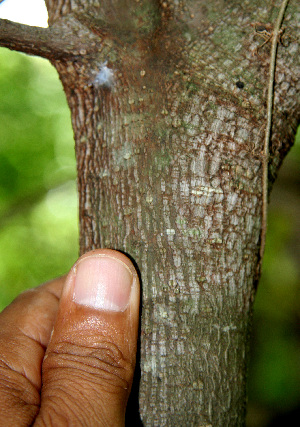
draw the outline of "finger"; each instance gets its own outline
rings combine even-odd
[[[78,425],[117,426],[124,425],[125,410],[132,382],[135,364],[139,314],[139,283],[136,271],[129,259],[121,253],[110,250],[97,250],[84,255],[76,264],[68,277],[61,299],[57,317],[52,336],[47,349],[42,369],[43,382],[41,408],[35,425]]]
[[[39,410],[40,402],[41,374],[41,367],[44,354],[50,338],[58,308],[59,300],[65,279],[62,277],[33,289],[26,291],[17,297],[0,315],[0,425],[4,420],[6,425],[31,425]]]

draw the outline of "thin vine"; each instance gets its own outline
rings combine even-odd
[[[283,0],[281,4],[278,16],[273,29],[270,61],[269,70],[268,92],[267,99],[267,120],[263,151],[263,163],[262,186],[262,222],[260,244],[261,242],[260,251],[259,271],[261,266],[265,248],[267,225],[268,199],[268,176],[269,154],[269,150],[271,134],[274,96],[274,85],[276,61],[278,42],[282,33],[281,28],[283,19],[289,0]]]

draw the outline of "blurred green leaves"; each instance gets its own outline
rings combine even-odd
[[[0,310],[9,303],[20,291],[61,274],[65,273],[76,259],[78,254],[78,242],[76,179],[75,157],[70,115],[62,88],[55,70],[47,61],[2,49],[0,53],[0,284],[1,288],[0,299]]]
[[[291,150],[284,162],[272,192],[268,218],[268,229],[265,254],[263,264],[263,271],[254,306],[253,335],[251,346],[251,355],[248,384],[250,409],[248,427],[263,427],[275,425],[276,415],[283,415],[286,419],[286,414],[300,407],[300,371],[299,367],[300,355],[300,260],[300,173],[300,128],[298,128],[295,145]],[[263,413],[263,417],[254,422],[257,412]]]
[[[299,296],[299,269],[296,256],[291,256],[289,245],[293,231],[291,222],[287,222],[287,218],[282,211],[278,212],[270,211],[268,240],[264,262],[264,272],[259,287],[254,310],[254,334],[252,346],[252,356],[249,383],[250,398],[257,400],[269,407],[281,411],[288,410],[300,403],[300,376],[299,363],[300,357],[299,334],[300,301]]]

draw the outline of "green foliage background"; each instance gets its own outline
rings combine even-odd
[[[63,91],[54,68],[46,61],[1,49],[0,54],[0,310],[10,303],[14,297],[24,290],[67,272],[78,256],[78,230],[77,215],[76,170],[70,116]],[[263,274],[256,298],[249,379],[249,411],[247,425],[251,427],[271,426],[274,415],[293,410],[300,404],[300,371],[299,320],[300,316],[299,293],[300,224],[299,217],[299,195],[300,135],[298,131],[298,140],[285,163],[272,193],[266,251],[263,268]]]
[[[66,272],[76,259],[78,254],[77,201],[76,190],[76,175],[73,137],[70,120],[70,114],[67,108],[64,94],[55,69],[45,60],[1,49],[0,60],[0,282],[1,286],[0,299],[0,309],[6,305],[21,291]]]

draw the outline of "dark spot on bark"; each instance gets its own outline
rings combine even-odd
[[[243,89],[244,87],[244,83],[243,82],[239,80],[239,81],[236,82],[236,85],[239,89]]]
[[[257,27],[255,28],[258,33],[262,32],[267,31],[267,30],[266,26],[262,25],[257,25],[259,26],[255,26]]]

